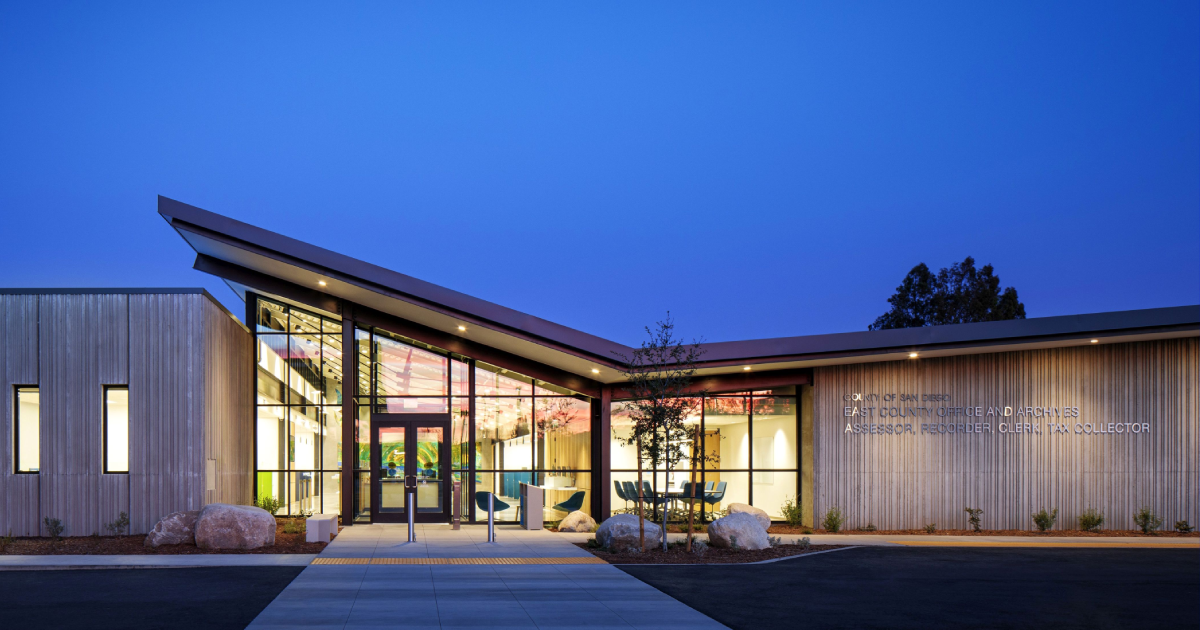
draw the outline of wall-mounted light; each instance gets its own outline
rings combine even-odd
[[[1098,343],[1098,339],[1092,339],[1091,338],[1090,343],[1096,344],[1094,343]]]
[[[594,374],[599,374],[600,372],[598,369],[594,368],[590,371]]]
[[[745,371],[749,371],[751,370],[751,366],[744,366],[743,369]]]
[[[321,280],[319,280],[318,283],[319,286],[323,287],[327,286],[327,283],[325,281]]]
[[[918,353],[914,352],[912,352],[908,355],[910,359],[913,359],[918,358]]]
[[[466,330],[465,326],[460,325],[456,328],[460,331],[461,331],[465,332]]]

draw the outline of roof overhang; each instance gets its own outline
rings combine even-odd
[[[159,212],[198,254],[195,268],[222,278],[243,298],[251,291],[338,315],[347,302],[357,308],[356,319],[374,319],[390,329],[452,351],[461,346],[471,356],[485,360],[481,353],[512,365],[548,366],[552,381],[585,393],[598,391],[601,383],[621,383],[621,357],[633,354],[630,347],[548,321],[160,196]],[[1200,306],[1177,307],[895,330],[857,332],[704,344],[698,375],[754,387],[819,366],[925,358],[1087,345],[1151,340],[1200,336]]]

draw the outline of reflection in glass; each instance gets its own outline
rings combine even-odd
[[[375,339],[376,363],[375,394],[381,396],[443,396],[448,394],[448,359],[441,355],[376,334]]]
[[[591,437],[591,408],[589,402],[567,397],[538,397],[536,401],[535,417],[538,444],[536,468],[548,470],[590,469]]]
[[[476,362],[476,394],[487,396],[528,396],[532,393],[533,385],[533,379],[507,370],[480,362]]]
[[[518,470],[529,470],[533,468],[534,441],[531,428],[532,398],[510,398],[476,397],[476,439],[480,460],[479,467],[485,469]]]
[[[380,484],[378,512],[402,512],[405,507],[404,478],[406,465],[406,432],[404,427],[378,427],[379,459],[380,463],[378,472]]]
[[[443,397],[415,397],[389,398],[377,397],[375,407],[376,413],[390,413],[394,414],[415,413],[448,413],[447,399]]]
[[[259,298],[258,303],[257,332],[285,332],[288,330],[286,309],[283,305]]]
[[[441,456],[445,430],[441,427],[416,427],[417,445],[416,461],[417,469],[417,512],[426,512],[439,513],[443,511],[444,486],[447,480],[443,477]]]

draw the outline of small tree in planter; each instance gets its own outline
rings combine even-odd
[[[632,430],[623,442],[628,446],[635,446],[638,454],[638,506],[641,546],[644,552],[644,527],[642,461],[647,460],[653,469],[664,469],[669,480],[671,471],[685,459],[695,459],[702,450],[693,445],[689,454],[679,447],[691,438],[700,438],[685,421],[696,409],[699,398],[704,392],[691,390],[695,365],[703,352],[697,340],[686,346],[675,335],[673,322],[669,313],[665,320],[657,322],[654,328],[645,328],[649,338],[629,356],[617,354],[622,364],[621,371],[626,380],[625,386],[632,399],[624,405],[632,422]],[[663,551],[667,549],[666,521],[668,511],[665,505],[662,513]],[[692,528],[689,521],[687,548],[691,550]],[[690,509],[694,515],[694,500]]]

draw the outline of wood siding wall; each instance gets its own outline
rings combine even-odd
[[[873,524],[882,529],[918,528],[932,522],[940,528],[967,528],[966,506],[982,508],[984,529],[1034,529],[1031,514],[1043,508],[1060,510],[1056,529],[1075,528],[1080,512],[1091,507],[1104,513],[1106,529],[1133,529],[1132,514],[1147,505],[1170,526],[1179,519],[1199,523],[1197,477],[1200,472],[1200,402],[1198,398],[1198,338],[815,368],[815,518],[837,505],[848,517],[847,528]],[[852,394],[950,394],[948,406],[1079,407],[1079,418],[1019,418],[1026,422],[1041,424],[1041,434],[998,433],[999,421],[1017,422],[1017,417],[990,418],[992,433],[921,434],[919,424],[952,420],[923,416],[880,419],[843,417],[845,406],[914,407],[930,403],[846,402],[843,395]],[[1150,424],[1150,433],[1092,435],[1074,434],[1075,423],[1137,422]],[[912,423],[916,435],[846,434],[847,423]],[[1068,423],[1070,434],[1047,432],[1046,422]],[[953,423],[989,421],[985,418],[954,418]]]
[[[4,345],[0,350],[3,374],[3,435],[0,439],[0,533],[44,535],[43,517],[61,518],[67,536],[99,533],[123,511],[129,513],[133,533],[147,532],[161,516],[180,509],[197,509],[205,503],[205,459],[208,430],[216,437],[219,449],[232,442],[233,406],[241,403],[246,436],[251,429],[248,376],[252,348],[249,334],[203,294],[56,294],[0,296],[0,312]],[[40,389],[40,471],[36,474],[13,474],[13,385],[34,385]],[[102,443],[103,386],[129,386],[129,474],[103,474]],[[252,437],[232,449],[227,469],[216,469],[231,480],[240,476],[233,469],[242,465],[242,486],[250,480]],[[240,493],[232,480],[218,497],[249,498],[249,490]],[[220,368],[242,374],[240,391],[225,391],[235,381]],[[226,428],[208,427],[210,417]],[[226,359],[236,360],[236,365],[222,364]]]
[[[253,500],[254,443],[254,347],[247,331],[214,304],[206,301],[203,307],[205,311],[205,394],[207,403],[205,409],[205,458],[212,461],[213,478],[206,480],[206,503],[250,504]]]

